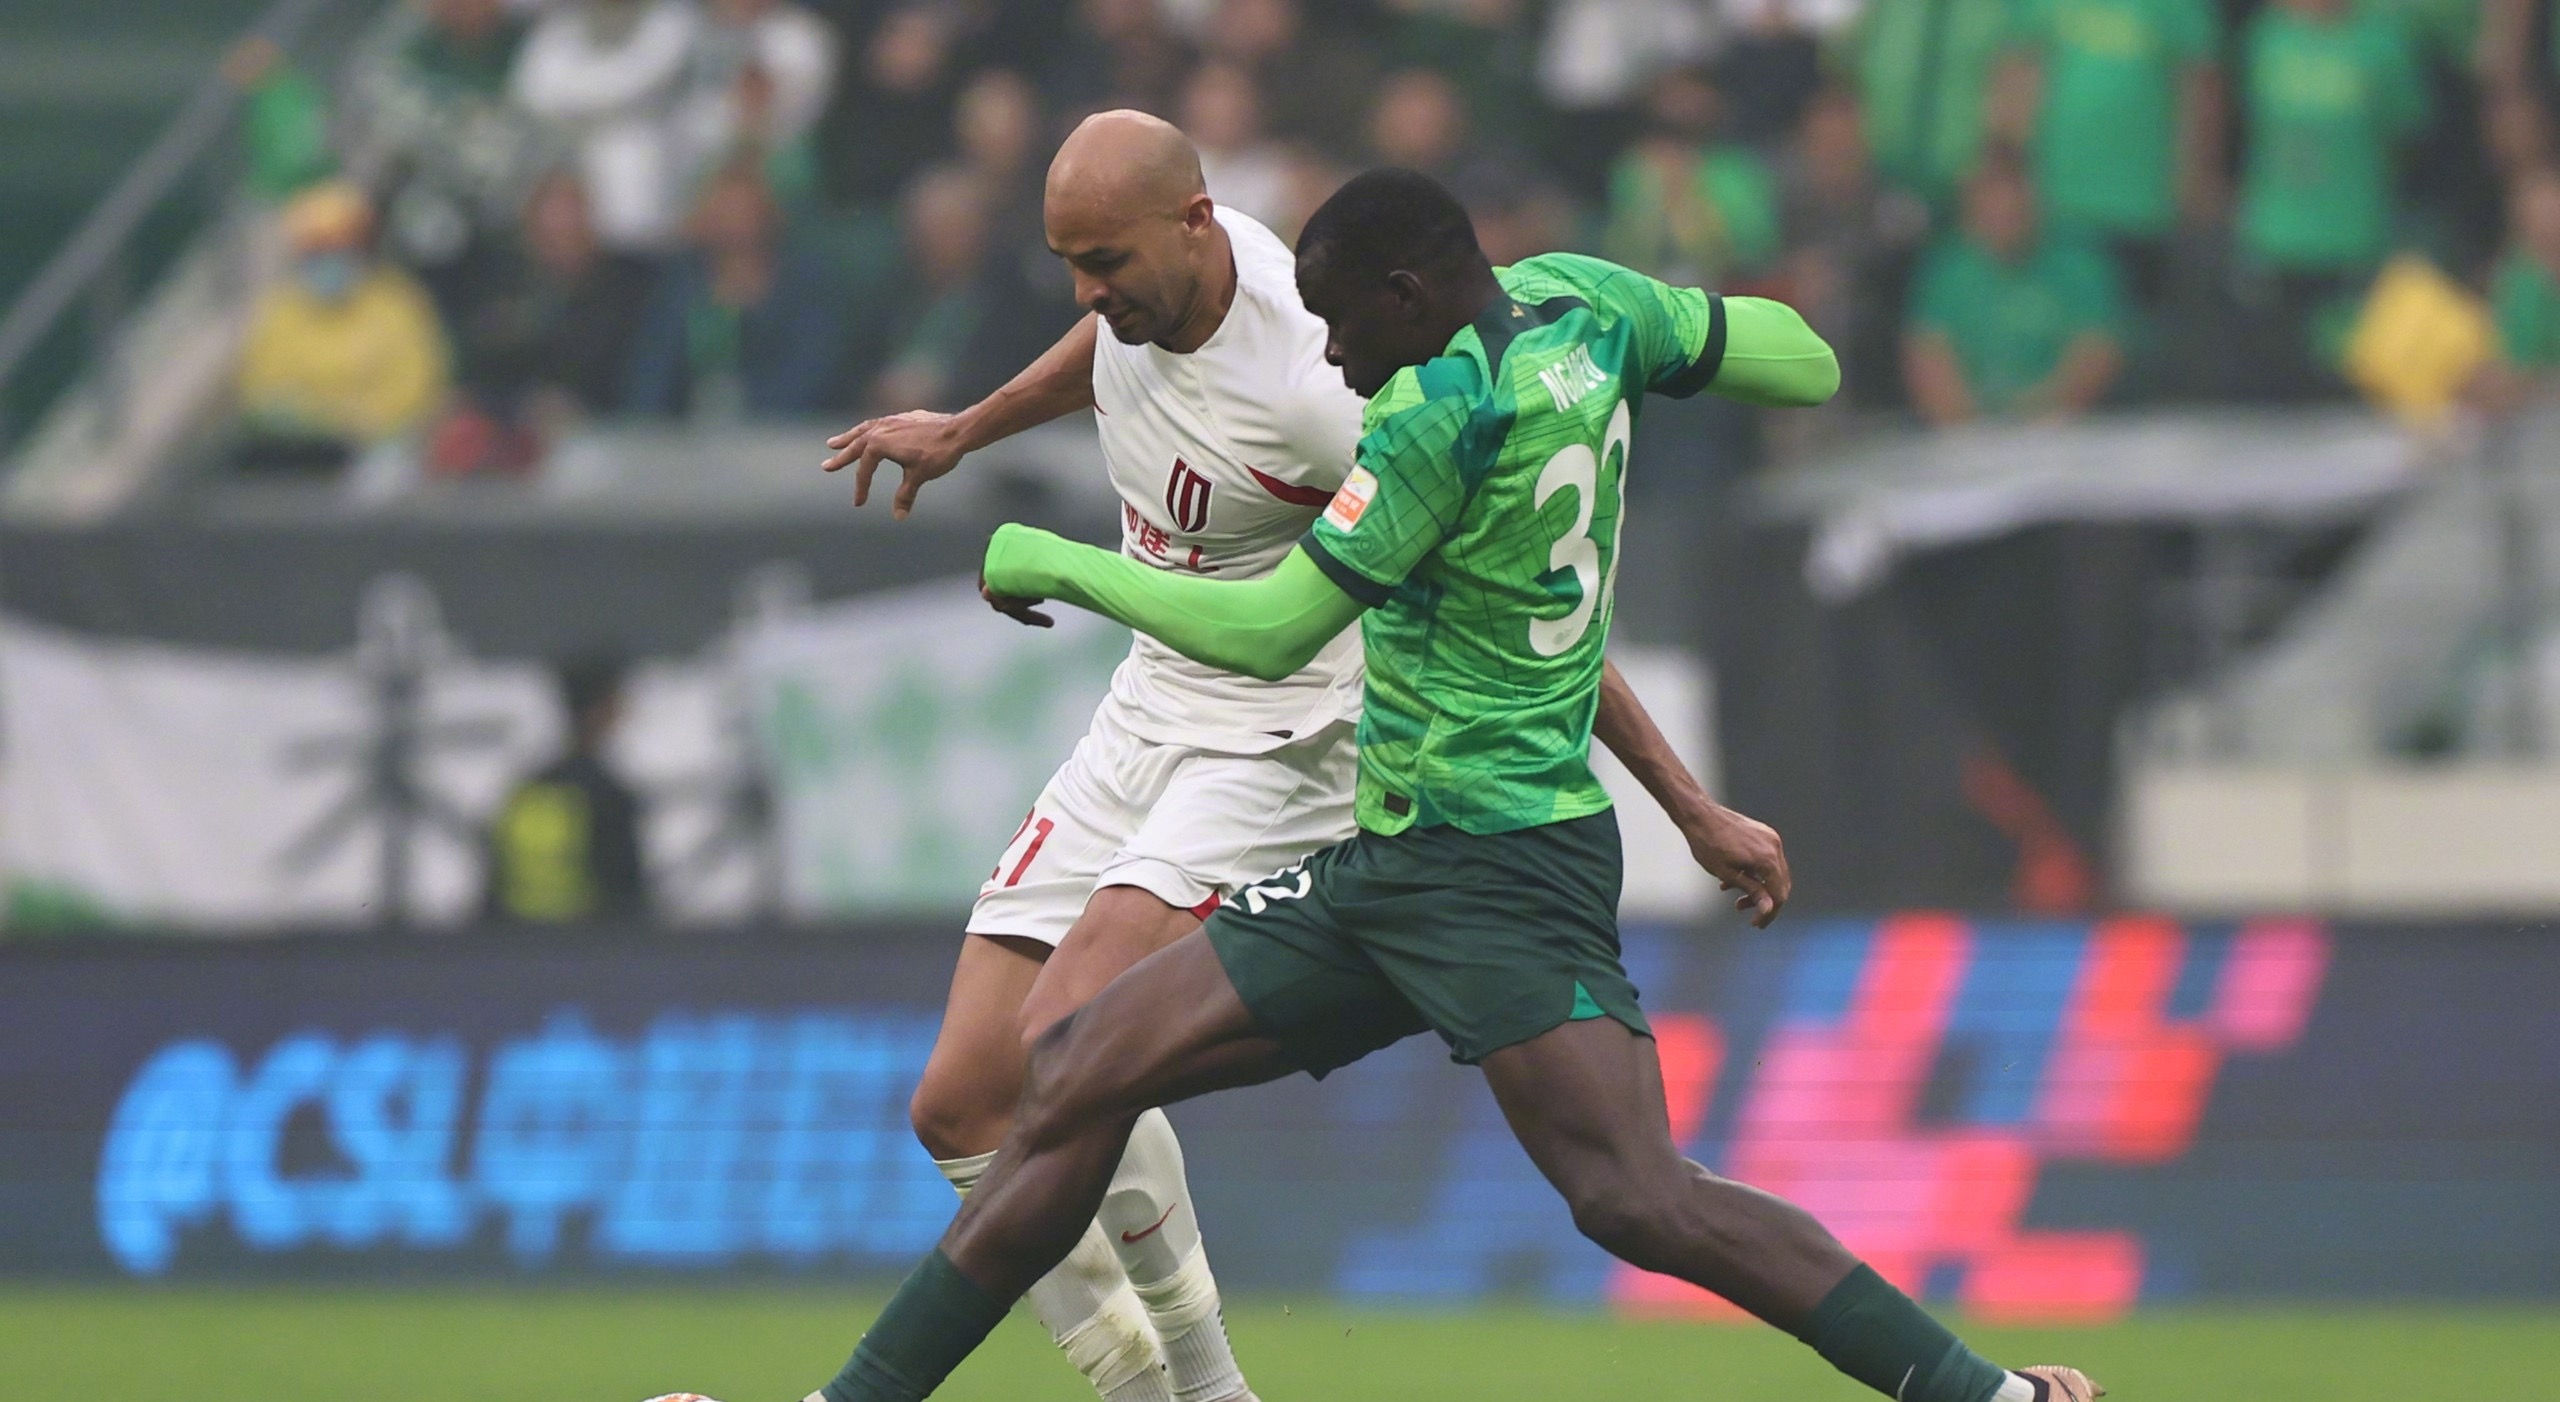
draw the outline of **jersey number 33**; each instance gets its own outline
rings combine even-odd
[[[1529,642],[1536,654],[1552,658],[1569,650],[1583,637],[1605,596],[1612,592],[1623,540],[1614,542],[1604,574],[1600,544],[1592,535],[1600,481],[1604,475],[1616,492],[1615,533],[1624,533],[1624,479],[1633,423],[1628,405],[1622,400],[1614,408],[1598,451],[1587,443],[1568,443],[1545,462],[1534,484],[1532,507],[1541,510],[1560,491],[1574,492],[1574,515],[1566,531],[1550,543],[1548,570],[1571,572],[1579,595],[1571,610],[1559,618],[1533,618],[1529,624]]]

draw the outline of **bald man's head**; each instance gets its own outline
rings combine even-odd
[[[1205,193],[1199,155],[1188,137],[1169,122],[1140,111],[1122,109],[1095,114],[1079,124],[1063,143],[1048,173],[1046,193],[1050,207],[1096,204],[1175,216],[1191,201]]]
[[[1049,168],[1044,197],[1044,222],[1049,244],[1071,266],[1078,303],[1103,316],[1115,336],[1129,345],[1165,339],[1194,318],[1205,284],[1213,280],[1228,250],[1204,188],[1197,150],[1179,128],[1143,112],[1117,109],[1086,118],[1066,139]]]

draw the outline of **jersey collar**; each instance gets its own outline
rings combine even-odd
[[[1498,370],[1512,340],[1526,330],[1553,323],[1574,310],[1588,306],[1580,298],[1561,296],[1526,305],[1505,290],[1491,299],[1469,324],[1476,331],[1484,352],[1486,369],[1489,379]]]

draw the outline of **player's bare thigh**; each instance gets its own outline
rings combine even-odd
[[[1202,920],[1195,912],[1174,906],[1152,893],[1136,886],[1112,885],[1097,889],[1074,925],[1042,968],[1020,1007],[1017,1044],[1026,1048],[1053,1025],[1085,1005],[1122,973],[1201,926]]]
[[[1028,999],[1051,952],[1046,944],[1030,938],[974,934],[965,935],[936,1041],[910,1105],[910,1120],[919,1140],[938,1161],[992,1152],[1003,1142],[1025,1074],[1023,1043],[1018,1030]]]
[[[1037,1035],[1085,1004],[1120,973],[1199,926],[1200,918],[1137,887],[1114,885],[1097,890],[1056,950],[1035,939],[977,934],[965,937],[937,1040],[910,1106],[910,1120],[920,1141],[936,1159],[951,1159],[991,1152],[1003,1142],[1024,1080],[1027,1048]]]

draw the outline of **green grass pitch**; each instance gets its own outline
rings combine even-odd
[[[8,1397],[50,1402],[108,1398],[175,1398],[193,1402],[632,1402],[668,1390],[698,1390],[730,1402],[790,1402],[833,1373],[880,1297],[807,1288],[500,1290],[46,1288],[22,1285],[0,1289],[0,1369]],[[1718,1402],[1849,1402],[1867,1395],[1775,1331],[1736,1325],[1645,1323],[1523,1309],[1406,1312],[1254,1299],[1229,1308],[1240,1357],[1268,1402],[1520,1402],[1682,1399]],[[2126,1402],[2410,1402],[2430,1398],[2560,1396],[2560,1306],[2541,1308],[2204,1308],[2147,1314],[2127,1324],[2091,1329],[1971,1329],[1971,1339],[2005,1362],[2070,1362],[2089,1369]],[[1077,1402],[1090,1396],[1030,1320],[1018,1315],[938,1395],[960,1402]]]

